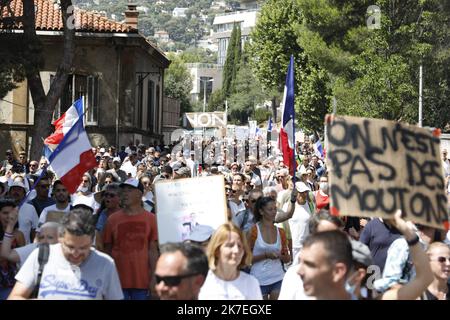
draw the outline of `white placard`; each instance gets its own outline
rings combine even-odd
[[[249,128],[245,126],[235,127],[235,133],[236,139],[241,141],[248,140],[249,136]]]
[[[137,167],[132,165],[133,164],[129,161],[128,161],[124,163],[123,163],[120,169],[124,171],[128,174],[129,174],[133,177],[135,177],[137,173]]]
[[[155,193],[159,244],[163,244],[169,242],[180,242],[185,240],[189,235],[193,227],[198,224],[211,226],[214,230],[227,221],[227,217],[226,202],[223,176],[219,175],[217,176],[203,177],[173,180],[169,181],[160,181],[155,184]]]

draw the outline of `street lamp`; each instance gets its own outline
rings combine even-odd
[[[207,82],[212,82],[214,81],[213,77],[212,79],[205,79],[199,78],[201,79],[199,80],[204,82],[204,91],[203,108],[203,113],[205,112],[206,106],[206,86]]]
[[[204,92],[203,109],[203,113],[205,113],[206,105],[206,86],[207,82],[212,82],[214,81],[213,77],[212,79],[206,79],[198,78],[201,79],[199,80],[204,82]],[[205,127],[203,127],[202,130],[202,166],[203,164],[203,141],[205,137]]]

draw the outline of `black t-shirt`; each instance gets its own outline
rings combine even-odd
[[[55,204],[55,202],[52,198],[48,198],[43,200],[36,198],[32,199],[34,200],[29,201],[29,204],[33,205],[36,210],[38,216],[40,217],[41,213],[42,213],[43,209],[47,207]]]
[[[439,299],[435,296],[427,289],[425,292],[424,297],[421,298],[424,300],[437,300]],[[447,284],[448,289],[446,297],[446,300],[450,300],[450,284]]]

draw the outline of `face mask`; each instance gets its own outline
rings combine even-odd
[[[328,182],[320,182],[319,186],[322,191],[327,192],[328,192],[328,188],[329,188]]]
[[[77,191],[82,192],[84,193],[88,191],[88,187],[79,187]]]

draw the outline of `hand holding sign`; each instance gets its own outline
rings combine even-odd
[[[402,233],[407,241],[409,241],[413,239],[417,236],[414,228],[414,224],[411,223],[406,221],[402,218],[402,211],[398,209],[393,218],[388,220],[396,229]]]

